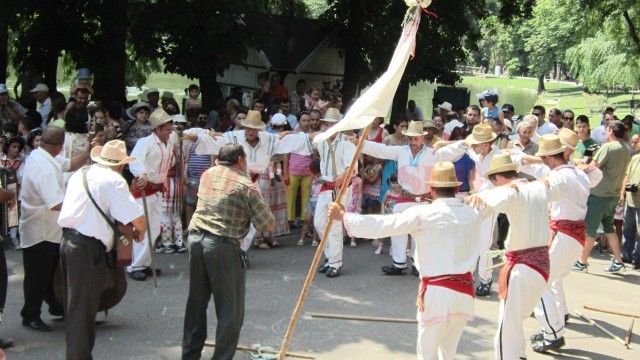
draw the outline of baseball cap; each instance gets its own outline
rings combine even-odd
[[[10,92],[9,91],[5,84],[0,84],[0,94],[6,93]]]
[[[503,104],[501,111],[507,111],[513,113],[515,113],[515,110],[513,105],[505,103],[506,104]]]
[[[36,85],[30,92],[34,93],[40,91],[49,92],[49,90],[48,86],[42,83],[40,83]]]

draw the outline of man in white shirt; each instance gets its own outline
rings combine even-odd
[[[132,264],[126,269],[132,279],[139,281],[145,281],[147,276],[153,275],[150,267],[151,259],[148,242],[153,241],[160,235],[161,228],[162,194],[168,171],[175,163],[174,147],[177,136],[172,137],[173,131],[172,117],[160,108],[151,114],[149,121],[153,133],[146,137],[139,139],[131,153],[135,160],[129,164],[130,171],[134,176],[131,186],[131,192],[139,205],[143,205],[142,195],[146,198],[149,231],[151,235],[151,240],[146,233],[143,242],[134,244]],[[156,275],[160,275],[159,270]]]
[[[25,303],[21,312],[23,325],[37,331],[49,332],[53,329],[41,320],[40,315],[43,300],[49,305],[49,314],[56,316],[63,316],[63,307],[55,299],[52,283],[55,270],[59,261],[59,247],[62,237],[62,228],[56,223],[64,198],[65,188],[62,175],[63,171],[73,171],[83,165],[89,158],[88,149],[71,159],[55,158],[61,152],[64,145],[65,133],[62,128],[51,126],[43,130],[40,147],[32,151],[25,164],[20,195],[21,211],[19,226],[24,268],[24,293]]]
[[[547,134],[552,134],[558,131],[557,126],[550,122],[545,120],[546,113],[546,109],[542,105],[533,106],[532,115],[537,116],[538,122],[536,132],[541,136]]]
[[[611,112],[604,112],[603,115],[604,124],[599,126],[595,128],[591,131],[591,138],[595,140],[598,145],[601,146],[607,143],[608,141],[606,134],[606,128],[610,122],[616,120],[615,115]]]
[[[507,262],[500,273],[499,287],[500,309],[499,325],[494,344],[495,359],[513,359],[526,358],[526,349],[523,331],[523,321],[529,317],[536,304],[546,289],[550,270],[548,246],[549,238],[548,203],[559,199],[566,187],[563,177],[553,174],[543,181],[537,181],[530,183],[523,179],[519,179],[517,172],[519,166],[511,160],[509,154],[501,154],[493,157],[489,170],[484,174],[495,187],[465,199],[468,203],[476,205],[483,204],[493,211],[507,214],[512,229],[505,244],[508,251],[506,255]]]
[[[51,110],[51,99],[49,96],[49,89],[47,85],[41,83],[38,84],[32,89],[30,91],[41,105],[38,111],[42,117],[42,121],[41,127],[45,128],[45,122],[49,113]]]
[[[95,164],[74,173],[70,180],[58,221],[63,230],[63,240],[60,248],[65,316],[66,354],[69,359],[90,359],[95,339],[95,318],[99,305],[108,266],[116,266],[108,263],[108,253],[115,246],[113,230],[90,199],[87,190],[105,215],[109,217],[109,221],[117,221],[125,225],[132,224],[136,231],[134,240],[141,242],[146,230],[146,222],[140,205],[134,200],[121,173],[124,166],[136,158],[127,157],[125,142],[118,140],[112,140],[103,147],[99,145],[92,150],[91,157]],[[83,179],[86,176],[87,191]]]
[[[434,200],[432,204],[414,206],[401,213],[383,216],[346,213],[341,205],[332,202],[330,209],[331,218],[344,223],[349,235],[367,238],[391,236],[410,233],[416,242],[416,266],[421,277],[421,284],[417,299],[418,307],[417,317],[418,323],[418,359],[437,359],[440,350],[443,359],[453,359],[465,325],[469,321],[473,320],[474,289],[472,276],[480,250],[480,242],[476,239],[481,226],[481,216],[478,210],[474,210],[455,197],[458,188],[462,183],[457,181],[454,166],[449,162],[437,162],[434,167],[428,184]]]

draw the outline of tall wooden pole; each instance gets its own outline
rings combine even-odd
[[[305,281],[297,303],[295,307],[286,332],[283,340],[278,358],[278,360],[284,360],[290,342],[298,319],[308,295],[309,289],[314,277],[325,247],[327,239],[333,220],[329,218],[324,230],[322,238],[309,269],[308,274]],[[359,140],[356,151],[344,178],[335,202],[339,204],[345,190],[349,186],[350,178],[349,174],[352,174],[357,164],[360,153],[371,127],[370,123],[363,131]]]

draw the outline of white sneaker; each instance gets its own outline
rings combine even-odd
[[[376,249],[375,254],[375,255],[379,255],[382,254],[382,247],[380,246]]]

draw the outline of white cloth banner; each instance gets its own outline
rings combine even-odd
[[[342,120],[325,132],[314,137],[314,143],[319,143],[326,140],[334,134],[346,130],[363,128],[368,125],[377,117],[386,117],[390,108],[394,95],[404,72],[410,55],[415,55],[416,35],[419,26],[422,8],[417,6],[412,20],[406,23],[399,41],[387,70],[351,107]]]

